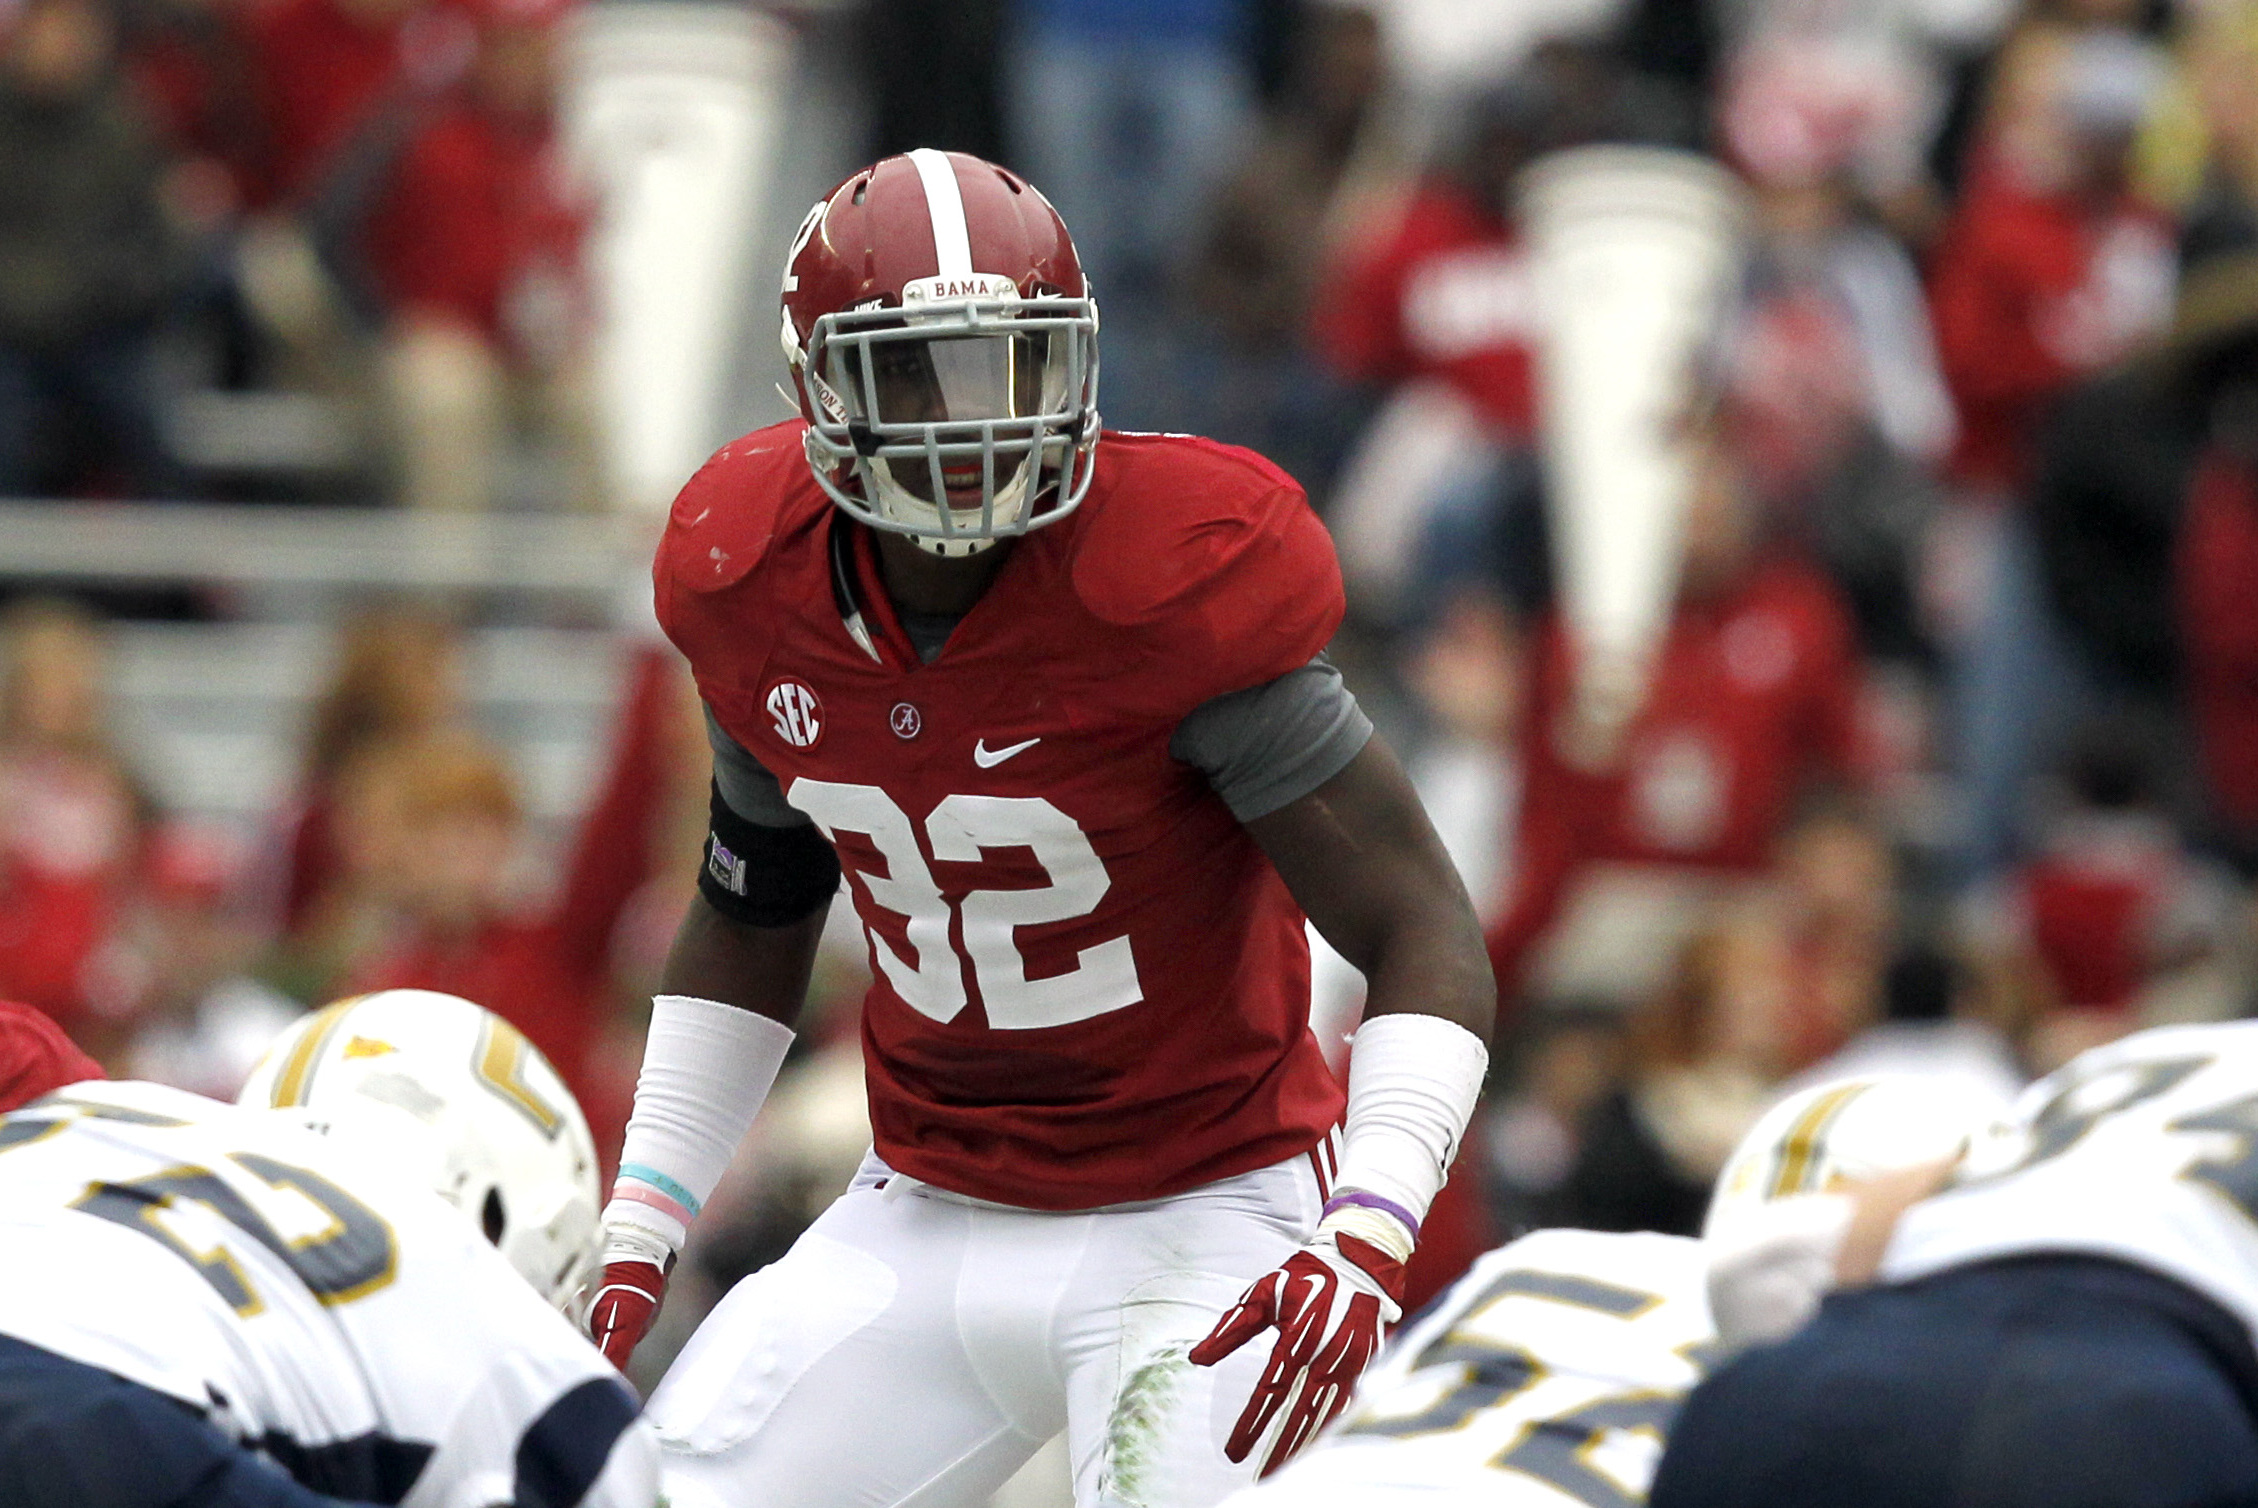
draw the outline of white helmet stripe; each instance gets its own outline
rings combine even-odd
[[[907,154],[919,173],[929,212],[938,262],[936,273],[943,279],[968,278],[973,275],[968,223],[953,166],[944,152],[929,148],[918,148]]]

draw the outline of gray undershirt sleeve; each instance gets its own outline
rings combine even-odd
[[[812,819],[786,801],[778,781],[751,753],[720,726],[709,706],[704,709],[708,740],[714,757],[714,777],[725,804],[739,817],[755,825],[782,828],[805,826]]]
[[[1216,792],[1241,822],[1265,816],[1310,793],[1343,769],[1364,747],[1374,729],[1330,661],[1322,653],[1306,665],[1265,684],[1213,698],[1185,715],[1170,743],[1171,755],[1203,771]]]

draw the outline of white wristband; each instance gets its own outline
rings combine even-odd
[[[1376,1196],[1400,1219],[1407,1219],[1412,1237],[1445,1180],[1480,1091],[1488,1066],[1487,1048],[1472,1031],[1440,1017],[1416,1013],[1393,1013],[1365,1019],[1353,1038],[1343,1150],[1333,1204],[1356,1203],[1353,1190]]]
[[[653,1237],[669,1251],[679,1249],[702,1206],[711,1195],[766,1098],[795,1034],[776,1020],[745,1009],[695,997],[655,996],[644,1058],[622,1150],[619,1176],[604,1214],[607,1261],[619,1255],[648,1259]]]

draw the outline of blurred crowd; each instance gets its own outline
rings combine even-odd
[[[12,0],[0,9],[0,495],[253,496],[279,476],[289,488],[393,497],[414,507],[468,509],[509,501],[510,460],[524,451],[552,505],[592,506],[597,498],[584,365],[588,318],[581,250],[594,208],[565,165],[555,132],[560,4],[555,0]],[[257,411],[183,402],[194,395],[294,394],[316,402],[317,444],[261,453]],[[202,429],[252,430],[240,443],[218,445]]]
[[[1455,1259],[1529,1223],[1692,1231],[1724,1153],[1785,1087],[1856,1065],[1956,1074],[2002,1094],[2086,1046],[2145,1024],[2258,1010],[2258,66],[2258,0],[875,0],[787,14],[813,39],[850,38],[876,153],[937,144],[1008,160],[1050,194],[1075,232],[1105,310],[1103,409],[1115,427],[1185,429],[1260,448],[1303,479],[1339,542],[1353,609],[1336,657],[1401,747],[1489,919],[1504,1008],[1492,1090],[1430,1246],[1429,1292]],[[0,26],[0,493],[180,496],[196,487],[159,422],[164,381],[351,392],[385,437],[390,494],[414,506],[491,506],[511,434],[546,436],[557,478],[586,474],[584,238],[596,212],[559,168],[552,118],[560,18],[546,0],[8,0]],[[104,727],[101,624],[76,607],[20,601],[7,621],[0,701],[0,993],[42,1005],[111,1065],[219,1089],[278,1014],[368,987],[450,988],[508,1014],[559,1061],[603,1134],[623,1116],[644,996],[692,878],[706,779],[695,702],[661,651],[642,654],[570,854],[529,885],[512,771],[463,713],[456,626],[421,609],[381,608],[348,625],[304,747],[297,801],[251,844],[170,825]],[[1650,685],[1612,760],[1575,757],[1539,445],[1535,304],[1514,185],[1546,152],[1604,141],[1699,151],[1733,171],[1750,205],[1745,255],[1699,363],[1685,562]],[[852,1011],[859,947],[842,931],[819,980],[813,1028],[701,1243],[716,1282],[768,1259],[836,1186],[864,1145]]]

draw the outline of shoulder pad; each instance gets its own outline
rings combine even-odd
[[[1080,529],[1072,575],[1076,593],[1094,617],[1129,632],[1169,657],[1192,706],[1210,697],[1264,682],[1304,664],[1327,644],[1346,611],[1340,572],[1330,537],[1294,479],[1253,452],[1184,435],[1107,435],[1099,446],[1105,492]]]
[[[743,593],[730,591],[746,582],[798,532],[815,528],[831,511],[802,458],[800,439],[806,425],[796,420],[745,435],[717,452],[685,485],[674,504],[654,562],[654,605],[661,628],[689,661],[703,691],[711,697],[710,677],[757,673],[768,644],[767,614],[746,607]]]
[[[804,421],[792,420],[741,436],[714,454],[682,488],[671,508],[657,559],[658,586],[662,602],[671,585],[695,592],[719,591],[745,578],[762,559],[776,533],[802,511],[799,482],[814,490],[802,453]]]

